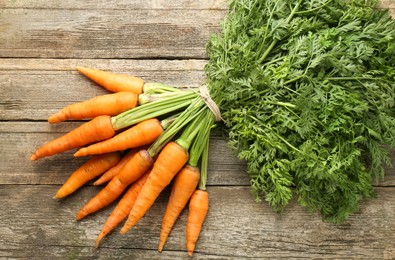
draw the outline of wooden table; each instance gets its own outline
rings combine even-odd
[[[225,4],[220,0],[189,1],[163,0],[80,1],[4,0],[0,2],[0,120],[1,163],[0,168],[0,258],[51,259],[114,259],[118,258],[137,259],[170,259],[187,258],[185,247],[185,234],[186,212],[182,214],[166,244],[165,251],[159,254],[157,248],[161,219],[169,193],[167,188],[148,213],[134,229],[125,235],[119,235],[119,228],[104,239],[101,248],[96,249],[94,243],[101,227],[114,206],[109,207],[79,222],[75,220],[76,213],[84,203],[101,189],[90,183],[68,198],[59,201],[51,198],[66,178],[86,159],[74,159],[71,152],[32,162],[28,158],[35,149],[45,142],[63,134],[82,122],[72,122],[50,125],[46,122],[48,115],[68,104],[107,92],[76,72],[75,66],[80,65],[140,76],[148,81],[156,81],[178,86],[197,86],[204,81],[204,66],[207,61],[205,46],[210,34],[219,30],[218,24],[226,13]],[[388,169],[386,178],[376,186],[377,198],[363,203],[360,211],[343,224],[335,225],[322,222],[320,216],[308,213],[295,202],[291,203],[281,215],[275,213],[265,204],[257,204],[250,193],[249,182],[244,165],[226,146],[226,141],[219,130],[211,138],[208,187],[210,198],[210,209],[193,257],[199,259],[288,258],[385,259],[395,258],[395,170]],[[390,7],[394,15],[395,1],[381,1],[381,7]],[[395,152],[391,158],[394,164]]]

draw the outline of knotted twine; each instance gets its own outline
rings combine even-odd
[[[214,117],[217,122],[222,120],[221,114],[218,105],[214,102],[210,96],[208,89],[206,85],[203,85],[199,87],[200,95],[207,106],[211,111],[213,113]]]

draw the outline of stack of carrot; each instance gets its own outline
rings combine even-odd
[[[104,225],[96,241],[97,248],[102,239],[124,220],[127,219],[120,232],[124,234],[129,230],[145,215],[164,188],[172,183],[171,194],[163,217],[158,249],[161,253],[172,228],[181,212],[189,202],[189,210],[186,231],[186,244],[188,255],[192,255],[208,210],[208,194],[206,190],[209,133],[215,124],[214,113],[208,108],[206,98],[202,96],[199,90],[182,90],[158,83],[147,83],[136,77],[77,66],[79,72],[113,93],[99,96],[88,100],[71,104],[48,118],[48,123],[57,123],[68,120],[89,120],[63,136],[48,142],[34,152],[30,159],[35,160],[77,148],[74,156],[91,156],[88,160],[72,174],[53,197],[59,199],[66,197],[90,181],[96,178],[94,185],[106,184],[100,192],[83,206],[77,214],[78,221],[121,198]]]

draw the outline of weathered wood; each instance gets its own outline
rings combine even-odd
[[[392,218],[395,214],[395,189],[379,188],[378,199],[370,200],[363,204],[360,213],[354,215],[343,225],[334,225],[322,222],[319,216],[310,214],[293,202],[282,214],[275,213],[266,205],[257,205],[251,197],[248,187],[209,187],[210,201],[210,209],[195,251],[195,258],[230,258],[237,259],[249,257],[270,259],[275,258],[324,258],[347,259],[354,257],[360,259],[381,259],[387,254],[393,254],[395,243],[395,223]],[[7,254],[11,258],[31,256],[31,252],[44,250],[48,256],[67,258],[78,257],[108,257],[115,258],[128,257],[157,258],[186,257],[185,246],[185,227],[187,211],[183,212],[173,230],[162,254],[156,252],[161,221],[168,196],[168,190],[164,191],[151,209],[136,227],[125,235],[118,235],[120,226],[104,240],[99,250],[94,250],[94,242],[104,222],[113,207],[107,208],[79,222],[75,222],[75,214],[86,201],[98,191],[95,187],[87,187],[62,201],[56,201],[51,198],[58,186],[2,185],[0,192],[0,256]],[[40,257],[44,254],[37,252],[34,256]]]
[[[199,10],[208,9],[213,10],[226,8],[224,1],[214,0],[202,0],[198,1],[188,0],[132,0],[134,1],[126,0],[94,0],[80,1],[76,0],[60,1],[32,0],[19,1],[13,0],[4,0],[3,8],[19,8],[61,9],[97,9],[110,10],[114,9],[119,10],[127,10],[131,9],[135,10],[148,9],[168,9]]]
[[[98,60],[86,59],[40,59],[39,63],[36,59],[1,59],[0,64],[0,119],[5,120],[46,120],[48,116],[65,106],[74,102],[88,99],[100,94],[108,93],[104,89],[78,73],[74,67],[79,66],[87,66],[119,73],[123,73],[140,77],[147,81],[155,81],[179,87],[197,87],[205,81],[204,68],[206,61],[202,60],[110,60],[102,59]]]
[[[72,172],[80,166],[88,158],[73,158],[73,154],[76,149],[60,154],[38,160],[33,162],[28,160],[30,156],[38,147],[51,140],[66,133],[80,125],[82,122],[67,122],[59,124],[51,125],[45,122],[0,122],[0,137],[2,160],[0,167],[0,184],[62,184]],[[210,151],[208,185],[249,185],[249,181],[244,162],[237,159],[235,152],[230,150],[226,143],[226,139],[219,130],[215,130],[212,135],[210,145]],[[376,186],[395,186],[395,169],[387,167],[385,179],[380,181]],[[391,156],[393,165],[395,165],[395,150],[393,150]]]
[[[63,134],[80,125],[78,122],[53,125],[43,122],[0,122],[1,161],[0,168],[0,184],[62,184],[74,170],[78,168],[87,158],[73,158],[73,154],[77,149],[57,155],[41,159],[37,161],[29,161],[30,155],[39,147],[45,143]],[[210,172],[208,180],[209,185],[249,185],[248,177],[245,171],[245,163],[237,159],[235,155],[228,149],[225,138],[221,137],[218,130],[215,135],[211,138],[210,150],[209,171]]]
[[[150,58],[206,58],[205,47],[211,33],[219,29],[218,25],[226,12],[219,10],[181,10],[169,9],[165,11],[149,9],[101,10],[91,9],[87,10],[71,9],[16,9],[3,9],[1,15],[2,23],[0,29],[0,57],[66,58]]]
[[[75,66],[82,65],[139,76],[148,81],[158,81],[180,87],[195,87],[204,82],[204,66],[207,61],[205,45],[211,32],[218,31],[220,21],[226,13],[226,6],[222,0],[152,0],[120,1],[89,0],[85,1],[5,0],[0,2],[0,211],[0,258],[9,259],[189,259],[185,251],[185,227],[187,212],[183,212],[170,236],[164,252],[160,254],[156,251],[161,220],[169,193],[169,187],[164,191],[152,208],[137,226],[124,236],[118,234],[119,228],[103,240],[102,248],[94,249],[94,242],[113,205],[80,222],[74,220],[79,208],[101,188],[88,184],[66,199],[59,201],[53,200],[52,196],[72,171],[81,165],[85,158],[72,158],[72,151],[34,162],[28,160],[29,156],[38,146],[78,126],[82,122],[73,122],[51,125],[45,122],[49,114],[70,103],[108,92],[75,72]],[[243,259],[247,258],[268,259],[278,258],[395,259],[395,168],[388,168],[385,180],[377,184],[377,198],[362,202],[361,211],[340,226],[322,222],[319,215],[308,213],[293,201],[281,215],[273,212],[265,202],[261,205],[254,202],[244,164],[226,147],[226,141],[218,130],[211,137],[208,188],[210,195],[210,210],[193,258],[208,259]],[[395,0],[382,0],[378,7],[387,8],[395,17]],[[392,162],[395,166],[395,151],[391,152]]]

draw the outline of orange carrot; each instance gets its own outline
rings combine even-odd
[[[201,231],[202,226],[208,212],[209,200],[207,191],[197,189],[193,194],[190,199],[189,206],[189,210],[186,229],[187,250],[189,256],[192,256],[197,241]]]
[[[119,162],[121,156],[119,152],[115,152],[113,153],[109,153],[96,156],[92,158],[86,162],[74,172],[71,175],[63,185],[57,192],[54,198],[58,199],[67,196],[75,191],[89,181],[98,176],[112,167]]]
[[[187,164],[176,176],[173,183],[171,192],[164,216],[162,221],[162,225],[160,235],[158,250],[160,252],[162,251],[168,237],[173,226],[193,193],[195,191],[200,178],[200,171],[198,167],[193,167]]]
[[[95,186],[100,185],[101,185],[104,183],[108,182],[116,175],[120,172],[120,171],[126,164],[134,155],[134,154],[139,151],[135,149],[132,149],[122,156],[122,159],[113,167],[107,171],[102,175],[101,175],[99,179],[97,179],[94,183]]]
[[[82,67],[77,67],[78,71],[85,76],[108,90],[114,92],[122,92],[124,91],[139,94],[143,92],[144,80],[136,77],[123,74],[117,74],[110,72],[90,68]]]
[[[138,179],[152,166],[153,162],[152,158],[146,150],[141,150],[135,154],[116,176],[94,197],[78,212],[77,216],[77,220],[79,220],[92,213],[93,213],[106,206],[118,198],[127,187],[127,186]]]
[[[125,233],[131,228],[141,219],[153,204],[160,193],[171,181],[177,173],[185,164],[188,160],[189,156],[188,151],[183,147],[173,141],[166,144],[159,154],[154,164],[150,175],[142,189],[131,211],[125,224],[121,230],[122,235]]]
[[[105,115],[114,116],[137,106],[138,104],[138,96],[135,94],[127,92],[117,92],[119,93],[108,94],[97,96],[91,99],[79,102],[74,103],[65,107],[48,118],[48,123],[57,123],[68,120],[73,119],[80,119],[93,118],[100,115]]]
[[[107,139],[112,137],[115,135],[115,131],[112,125],[110,116],[99,116],[81,125],[77,128],[60,137],[53,140],[45,144],[37,150],[35,152],[30,159],[32,160],[36,160],[43,157],[52,155],[89,144]]]
[[[156,118],[152,118],[139,123],[120,133],[116,135],[112,138],[98,143],[93,144],[87,147],[83,147],[74,154],[74,156],[82,156],[105,153],[116,151],[120,151],[128,149],[150,144],[163,132],[163,128],[160,121]]]
[[[121,222],[127,217],[130,211],[134,204],[137,197],[148,177],[151,171],[148,171],[129,187],[127,191],[114,209],[110,216],[107,219],[96,241],[96,247],[99,247],[100,241],[108,234]]]

